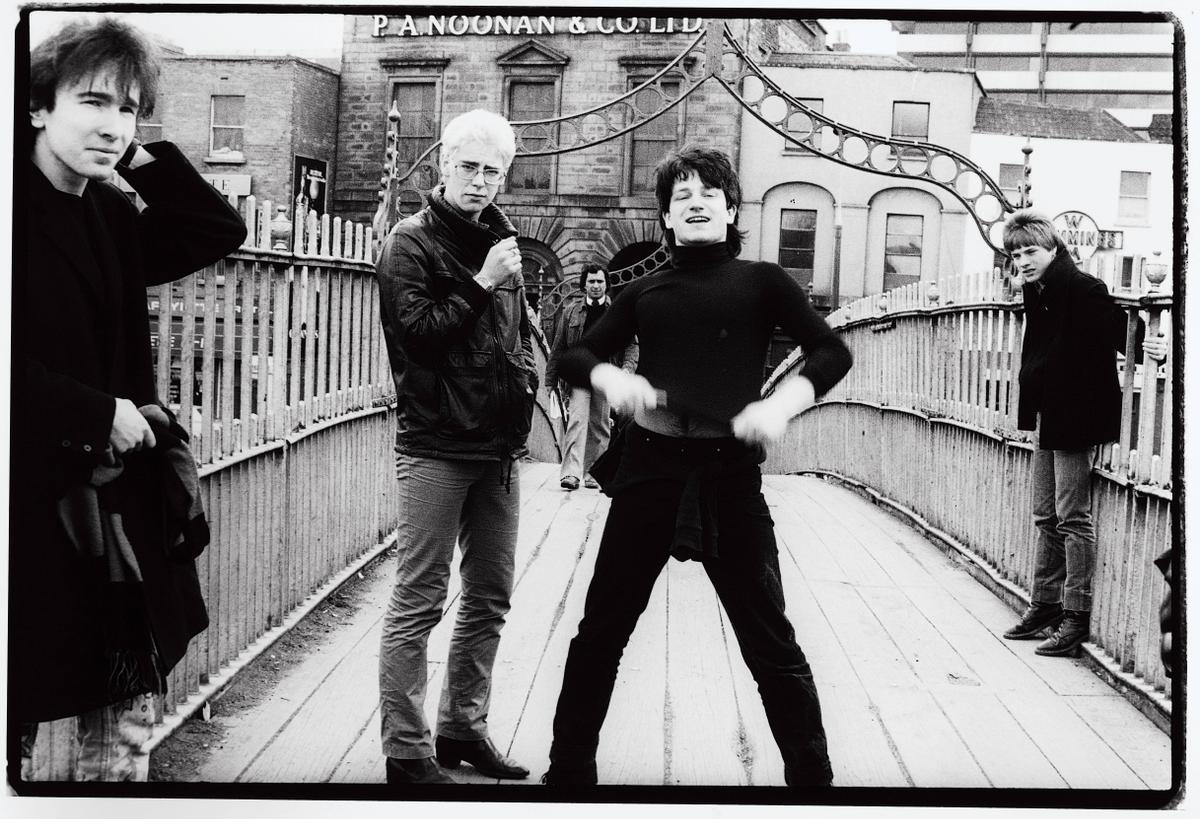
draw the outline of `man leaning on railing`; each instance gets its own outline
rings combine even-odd
[[[1110,296],[1104,283],[1078,270],[1061,238],[1047,217],[1027,210],[1014,213],[1004,225],[1004,245],[1016,268],[1015,285],[1023,288],[1026,322],[1019,377],[1018,428],[1037,431],[1037,447],[1033,453],[1032,506],[1037,535],[1030,604],[1019,622],[1003,634],[1008,639],[1033,639],[1051,628],[1052,634],[1034,650],[1045,656],[1074,656],[1089,634],[1096,546],[1090,495],[1092,462],[1097,446],[1118,438],[1121,412],[1121,390],[1116,369],[1116,352],[1125,350],[1128,315]],[[1135,346],[1156,362],[1165,358],[1168,343],[1161,336],[1143,339],[1144,327],[1139,318]]]

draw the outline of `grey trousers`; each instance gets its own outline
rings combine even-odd
[[[1096,556],[1096,541],[1091,509],[1091,473],[1094,448],[1080,451],[1036,449],[1033,454],[1033,517],[1038,533],[1035,548],[1035,560],[1031,599],[1037,603],[1061,603],[1064,608],[1074,611],[1090,612],[1092,608],[1092,581]]]
[[[581,480],[608,445],[611,432],[610,410],[607,402],[602,395],[576,387],[571,393],[560,474],[560,479],[571,476]]]
[[[486,738],[492,670],[505,617],[510,608],[520,495],[516,465],[505,462],[432,459],[397,453],[400,518],[397,534],[398,558],[396,581],[383,623],[379,667],[383,754],[398,759],[416,759],[434,756],[434,745],[424,714],[427,679],[427,646],[429,633],[441,619],[446,599],[451,564],[456,541],[461,551],[461,599],[449,649],[437,721],[437,734],[453,739],[470,740]]]

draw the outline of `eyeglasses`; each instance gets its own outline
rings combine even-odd
[[[481,167],[478,163],[468,162],[455,162],[452,167],[458,179],[469,182],[474,180],[481,173],[486,184],[497,185],[505,179],[506,173],[500,169],[489,167]]]

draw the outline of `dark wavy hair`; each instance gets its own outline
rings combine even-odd
[[[660,215],[669,213],[672,192],[675,183],[695,172],[705,186],[718,189],[724,193],[727,207],[740,207],[742,196],[740,181],[728,155],[719,149],[696,146],[688,146],[665,157],[655,168],[655,189]],[[744,234],[736,228],[736,221],[728,227],[726,241],[735,257],[740,251]],[[675,243],[673,230],[666,230],[667,244],[673,247]]]
[[[588,263],[583,266],[579,275],[578,283],[581,291],[585,291],[587,276],[592,273],[600,272],[605,274],[605,290],[606,296],[609,287],[609,283],[606,269],[603,265],[596,263]]]
[[[1069,252],[1064,242],[1048,217],[1036,211],[1025,209],[1016,211],[1008,217],[1003,228],[1003,244],[1006,251],[1010,253],[1019,248],[1036,246],[1054,252]]]
[[[126,96],[135,85],[139,92],[139,117],[152,114],[157,100],[160,63],[159,50],[146,36],[127,23],[108,16],[95,20],[80,19],[71,21],[30,51],[30,110],[53,110],[57,91],[105,69],[111,69],[119,91]]]

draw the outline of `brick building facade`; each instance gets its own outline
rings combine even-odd
[[[333,213],[356,220],[370,220],[375,211],[386,142],[387,111],[394,100],[401,115],[399,151],[405,168],[437,140],[445,123],[460,113],[483,106],[518,122],[578,113],[613,100],[653,76],[686,48],[705,24],[701,18],[635,18],[406,15],[346,15],[344,25],[338,139],[340,157],[334,177]],[[631,264],[649,254],[661,239],[660,223],[648,177],[655,163],[668,151],[689,142],[726,148],[738,163],[741,107],[719,84],[709,81],[672,109],[634,131],[610,141],[554,157],[517,158],[497,199],[520,232],[528,289],[540,294],[593,260],[614,268]],[[816,21],[773,19],[727,19],[731,31],[755,58],[779,51],[806,51],[824,48],[824,31]]]
[[[192,164],[220,189],[243,196],[253,194],[258,200],[291,205],[297,189],[296,168],[318,169],[328,181],[336,160],[339,77],[336,69],[297,57],[194,56],[168,53],[163,62],[160,100],[153,118],[138,125],[142,141],[165,139],[177,144]]]

